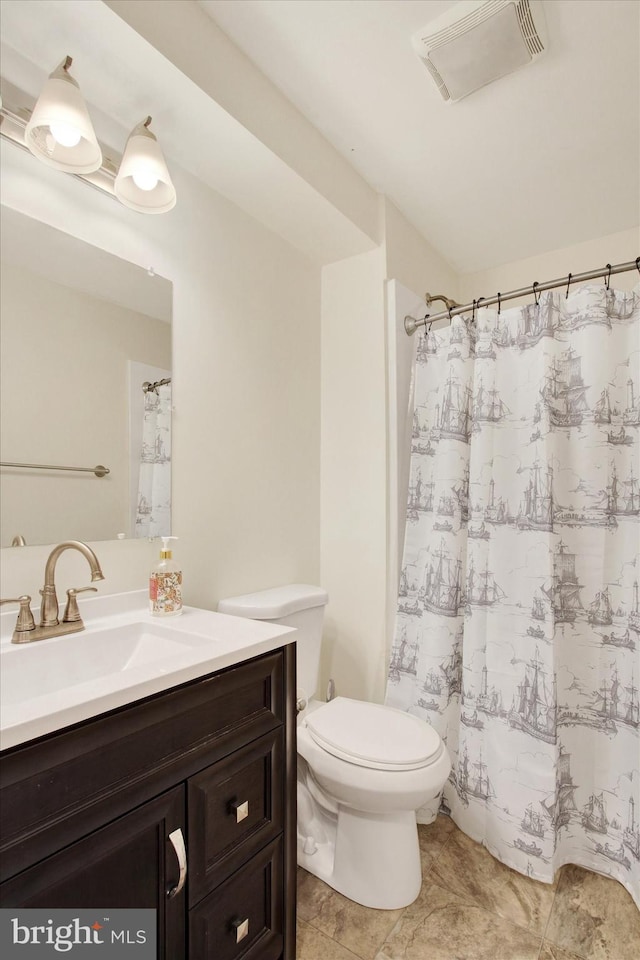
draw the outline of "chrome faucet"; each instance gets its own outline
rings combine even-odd
[[[80,552],[88,562],[91,570],[91,582],[105,579],[98,560],[92,549],[82,542],[72,540],[60,543],[51,552],[46,562],[44,587],[40,592],[42,596],[40,624],[36,626],[30,606],[31,597],[26,594],[16,599],[0,600],[1,604],[13,602],[21,604],[16,625],[12,638],[13,643],[29,642],[84,630],[84,624],[80,615],[76,598],[78,593],[97,590],[93,587],[71,588],[67,590],[67,602],[62,621],[58,617],[58,602],[55,583],[55,571],[57,560],[65,550],[74,549]]]

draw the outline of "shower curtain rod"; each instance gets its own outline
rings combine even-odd
[[[409,315],[404,318],[404,325],[407,335],[411,336],[418,327],[433,323],[445,318],[451,320],[454,316],[498,303],[500,307],[502,302],[533,294],[536,298],[539,293],[567,285],[567,295],[571,284],[606,277],[608,286],[609,279],[612,275],[629,271],[636,267],[640,273],[640,256],[634,260],[614,265],[608,264],[604,267],[596,270],[568,276],[540,284],[536,282],[529,286],[487,298],[482,297],[465,305],[458,304],[446,297],[425,295],[425,299],[428,307],[434,300],[441,300],[448,304],[448,309],[439,313],[432,315],[427,314],[424,318],[417,320]]]
[[[164,385],[171,384],[172,381],[171,378],[165,378],[158,381],[152,383],[148,381],[143,382],[142,389],[144,393],[152,392],[157,394],[157,387]]]

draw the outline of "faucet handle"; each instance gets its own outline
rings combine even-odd
[[[82,622],[82,618],[77,603],[77,594],[90,591],[97,592],[97,588],[89,586],[82,588],[71,588],[67,589],[67,601],[62,621],[63,623]]]
[[[35,622],[30,606],[32,598],[28,595],[23,595],[18,598],[9,598],[0,600],[0,605],[8,603],[18,603],[20,607],[18,614],[14,635],[19,634],[27,633],[35,629]]]

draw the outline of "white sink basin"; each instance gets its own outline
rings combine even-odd
[[[193,649],[211,648],[216,641],[153,623],[133,622],[119,626],[68,635],[38,648],[38,641],[28,651],[23,647],[2,658],[2,670],[0,676],[0,702],[8,706],[17,704],[36,696],[42,696],[100,679],[105,682],[108,678],[134,670],[144,665],[157,665],[172,658],[183,658],[186,647]]]
[[[10,638],[15,622],[15,613],[0,613],[0,749],[5,749],[57,730],[267,652],[295,640],[297,631],[274,623],[261,622],[185,607],[182,616],[159,621],[148,614],[146,590],[131,593],[86,599],[80,606],[86,629],[80,632],[24,644],[11,644]]]

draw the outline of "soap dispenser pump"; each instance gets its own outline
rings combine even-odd
[[[175,616],[182,613],[182,573],[177,563],[173,561],[169,541],[179,539],[174,536],[163,536],[159,562],[151,571],[149,582],[149,605],[150,613],[154,616]]]

